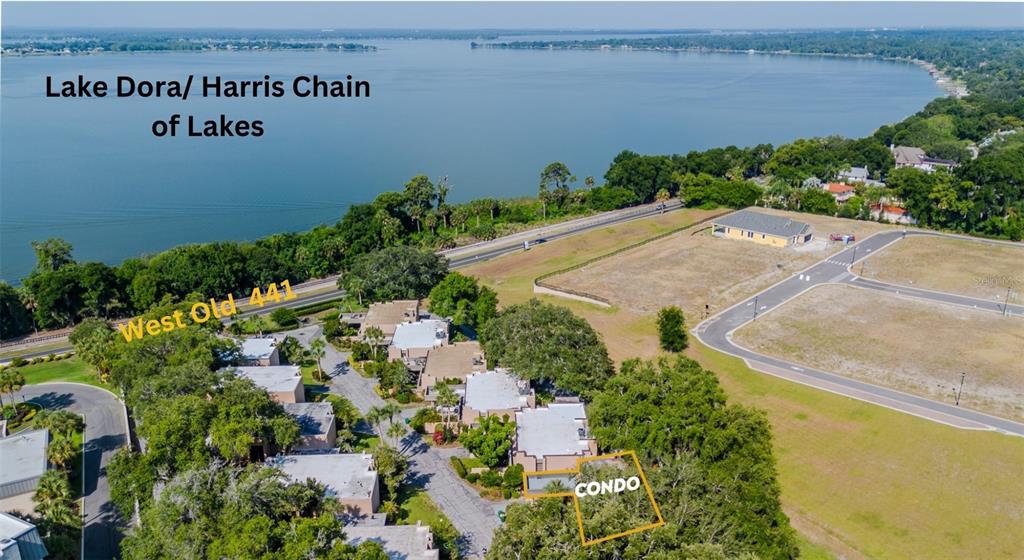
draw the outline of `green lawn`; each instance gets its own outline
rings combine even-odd
[[[478,458],[474,457],[466,457],[464,458],[460,458],[460,460],[465,467],[466,467],[467,471],[475,468],[486,467]]]
[[[110,390],[109,386],[100,382],[93,368],[76,357],[63,360],[40,363],[21,367],[17,369],[24,375],[27,384],[36,384],[48,382],[71,382],[84,383]]]
[[[373,450],[381,441],[380,437],[359,432],[355,432],[356,442],[353,449],[353,452],[368,452]]]
[[[418,521],[426,525],[434,524],[445,518],[444,514],[425,491],[421,488],[405,485],[400,488],[398,498],[400,511],[397,520],[397,524],[414,525]]]

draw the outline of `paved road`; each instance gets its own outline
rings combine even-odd
[[[85,416],[84,499],[84,521],[83,542],[84,560],[105,560],[120,557],[119,544],[125,524],[110,501],[110,491],[105,471],[107,464],[116,450],[127,444],[127,433],[123,405],[113,394],[95,387],[73,383],[47,383],[27,386],[15,395],[19,398],[33,401],[48,409],[67,409]]]
[[[698,325],[693,331],[701,342],[717,350],[744,359],[751,368],[787,379],[964,429],[994,430],[1024,437],[1024,424],[890,389],[754,352],[734,343],[731,336],[733,331],[815,286],[830,283],[840,283],[939,303],[959,305],[1024,318],[1024,306],[921,289],[894,285],[862,278],[850,272],[851,265],[908,236],[943,234],[913,230],[905,232],[893,230],[877,233],[837,253],[793,276],[721,312]]]
[[[401,439],[398,446],[409,459],[409,483],[424,488],[428,494],[447,516],[462,536],[461,546],[468,558],[482,558],[485,550],[490,546],[494,531],[499,524],[496,507],[502,504],[484,500],[455,474],[449,465],[450,457],[454,455],[465,456],[465,451],[461,449],[441,449],[425,444],[420,435],[410,430]],[[331,392],[345,396],[364,414],[372,407],[381,406],[386,403],[374,392],[377,381],[366,378],[351,370],[347,363],[348,354],[337,350],[328,344],[323,362],[325,370],[331,375]],[[406,409],[402,413],[406,416],[413,411]]]
[[[547,241],[563,238],[599,228],[665,213],[682,208],[682,203],[676,199],[665,203],[665,209],[660,209],[656,203],[629,209],[609,212],[586,218],[575,220],[566,224],[556,224],[519,233],[466,247],[439,252],[450,257],[450,268],[455,269],[467,266],[523,249],[523,238],[535,239],[539,237]],[[261,314],[283,307],[298,307],[338,298],[343,292],[335,287],[327,291],[288,302],[269,303],[262,308],[247,310],[227,319],[226,323],[255,314]],[[18,356],[27,359],[54,354],[73,352],[73,347],[68,344],[63,346],[40,351],[33,351],[31,346],[25,348],[25,352]],[[336,277],[313,280],[295,288],[296,293],[309,289],[319,289],[334,282]],[[48,338],[39,344],[48,344],[67,341],[67,334],[58,337]],[[546,236],[543,232],[556,230]]]

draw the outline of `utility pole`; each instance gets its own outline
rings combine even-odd
[[[1010,300],[1012,285],[1008,285],[1007,292],[1004,304],[1004,310],[1003,315],[1006,316],[1008,315],[1008,308]]]
[[[754,308],[753,319],[756,320],[758,311],[758,297],[759,296],[755,295],[754,304]]]
[[[857,245],[854,245],[853,250],[851,261],[851,266],[856,260]]]
[[[955,405],[959,407],[959,404],[962,393],[964,381],[966,374],[964,371],[961,375],[962,375],[959,389],[956,393],[955,400]]]

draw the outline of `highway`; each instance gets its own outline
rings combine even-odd
[[[449,259],[449,267],[454,270],[524,249],[524,241],[529,240],[533,244],[564,238],[591,230],[665,213],[682,208],[682,203],[677,199],[665,203],[663,210],[655,203],[596,215],[534,229],[464,247],[438,252]],[[303,290],[317,289],[318,293],[306,296],[301,296],[294,300],[267,304],[262,307],[248,309],[226,319],[226,323],[253,315],[267,313],[282,307],[294,308],[339,298],[344,294],[335,284],[336,278],[316,279],[294,287],[297,295]],[[65,336],[46,338],[41,344],[64,342],[62,346],[33,351],[31,346],[27,346],[25,352],[16,356],[27,359],[75,351]],[[319,286],[330,286],[320,293]]]
[[[859,277],[851,272],[852,265],[906,236],[943,235],[939,233],[916,230],[902,231],[891,230],[875,234],[849,247],[705,320],[694,328],[693,332],[702,343],[721,352],[741,358],[753,369],[800,383],[963,429],[992,430],[1024,437],[1024,424],[864,382],[752,351],[732,342],[732,333],[742,326],[816,286],[829,283],[844,284],[937,303],[963,306],[1007,315],[1015,318],[1024,317],[1024,306],[884,283]]]

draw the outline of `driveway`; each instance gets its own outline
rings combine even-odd
[[[917,230],[906,231],[888,230],[873,235],[773,286],[725,310],[697,325],[694,332],[700,341],[717,350],[743,359],[752,369],[931,420],[963,429],[992,430],[1024,437],[1024,424],[868,383],[754,352],[734,343],[731,335],[738,328],[818,285],[829,283],[840,283],[915,298],[934,303],[957,305],[1008,315],[1013,320],[1024,316],[1024,306],[903,286],[898,286],[862,278],[851,272],[853,264],[908,236],[944,234]]]
[[[451,455],[465,455],[462,449],[441,449],[425,444],[418,433],[408,430],[399,443],[399,448],[409,459],[408,482],[424,489],[451,521],[462,537],[461,547],[468,558],[481,558],[491,543],[494,530],[498,527],[497,508],[502,503],[483,500],[478,493],[461,480],[452,470],[449,463]],[[328,344],[322,366],[331,377],[331,392],[345,396],[364,414],[372,407],[383,406],[386,402],[375,393],[376,380],[366,378],[351,369],[348,364],[348,353],[339,351]],[[406,417],[411,410],[405,409],[402,416]],[[380,434],[385,441],[391,440],[384,435]]]
[[[113,454],[127,443],[127,429],[123,404],[110,392],[88,385],[73,383],[45,383],[26,386],[16,394],[16,398],[29,400],[51,410],[66,409],[85,416],[85,449],[83,479],[84,512],[83,525],[83,556],[84,560],[119,558],[119,545],[125,524],[110,499],[110,491],[105,469]]]

